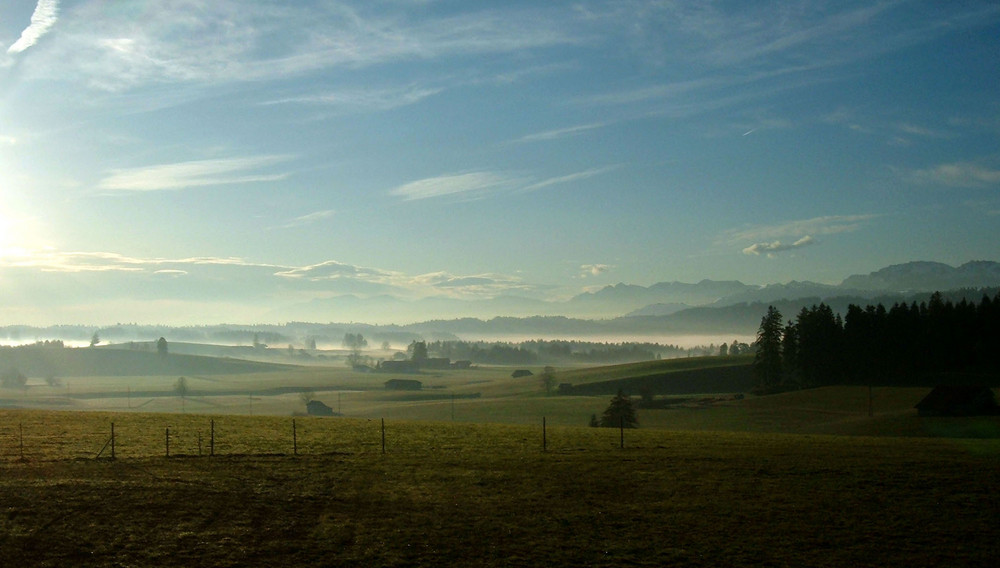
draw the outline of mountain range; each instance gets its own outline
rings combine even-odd
[[[282,325],[224,325],[177,328],[131,325],[100,329],[100,337],[115,342],[150,340],[162,335],[172,340],[245,345],[258,338],[273,345],[301,345],[309,338],[335,348],[345,333],[362,333],[375,344],[405,345],[416,339],[444,339],[489,340],[590,338],[605,341],[635,341],[682,342],[671,338],[689,336],[687,343],[752,338],[768,305],[775,305],[789,321],[804,307],[824,302],[843,315],[851,303],[862,305],[880,303],[888,307],[897,302],[923,302],[935,291],[942,291],[948,299],[978,301],[986,294],[992,297],[1000,292],[1000,262],[974,261],[955,268],[942,263],[918,262],[889,266],[866,275],[851,275],[836,285],[805,281],[756,286],[734,281],[703,280],[697,283],[663,282],[646,287],[621,283],[558,302],[505,296],[479,302],[437,298],[409,301],[385,295],[371,297],[341,296],[300,304],[281,314]],[[88,340],[95,329],[82,326],[57,326],[46,329],[13,326],[0,329],[0,339],[17,340],[62,338],[79,343]],[[408,320],[416,323],[385,323]]]
[[[839,284],[827,284],[805,281],[796,281],[760,286],[734,281],[702,280],[696,283],[662,282],[647,286],[622,283],[578,295],[564,301],[549,301],[513,296],[501,296],[485,300],[464,300],[435,297],[416,300],[405,300],[386,295],[367,297],[344,295],[288,306],[274,314],[278,320],[317,321],[357,321],[369,323],[438,320],[469,318],[489,319],[503,317],[560,316],[579,319],[603,319],[634,316],[667,316],[694,307],[723,307],[739,304],[811,298],[817,301],[834,297],[874,298],[881,296],[971,288],[1000,287],[1000,263],[991,261],[972,261],[955,268],[943,263],[919,261],[885,267],[869,274],[848,276]]]

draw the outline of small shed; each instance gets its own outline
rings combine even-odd
[[[334,412],[332,408],[320,401],[316,400],[312,400],[307,403],[307,414],[311,416],[333,416]]]
[[[524,377],[533,376],[533,372],[529,370],[525,369],[518,369],[511,374],[512,378],[520,378]]]
[[[994,392],[987,386],[937,386],[915,406],[920,416],[979,416],[1000,414],[1000,408],[997,403]]]
[[[409,379],[392,379],[385,382],[384,385],[386,390],[422,390],[422,385],[421,381]]]

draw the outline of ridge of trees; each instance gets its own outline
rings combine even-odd
[[[978,305],[964,298],[956,302],[935,291],[926,302],[897,302],[887,309],[882,304],[862,306],[850,304],[844,317],[824,303],[801,309],[795,319],[783,326],[780,311],[772,306],[762,319],[757,337],[754,367],[760,392],[772,392],[804,387],[837,384],[874,384],[899,386],[950,382],[957,383],[996,381],[1000,366],[996,351],[1000,341],[1000,292],[993,297],[984,294]]]

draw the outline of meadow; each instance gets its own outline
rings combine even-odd
[[[651,430],[626,431],[623,450],[617,430],[553,426],[546,429],[547,451],[543,451],[540,425],[387,421],[385,454],[381,442],[381,420],[297,418],[298,456],[292,448],[290,417],[216,416],[216,456],[207,457],[204,442],[211,416],[201,415],[0,410],[0,565],[174,566],[317,565],[397,566],[402,565],[527,566],[550,565],[623,566],[987,566],[998,556],[1000,440],[871,437]],[[118,460],[95,459],[114,421]],[[175,434],[172,457],[163,456],[165,425]],[[197,457],[196,432],[202,433],[203,457]],[[23,430],[26,450],[22,459],[17,448]]]

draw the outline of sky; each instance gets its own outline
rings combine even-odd
[[[973,260],[1000,260],[1000,5],[993,1],[883,1],[684,2],[678,1],[469,2],[446,0],[327,1],[145,0],[5,0],[0,7],[0,324],[282,322],[282,309],[345,295],[474,299],[510,296],[556,301],[608,285],[731,279],[757,285],[803,280],[829,283],[917,259],[957,265]],[[319,310],[315,321],[342,321],[342,314]]]

